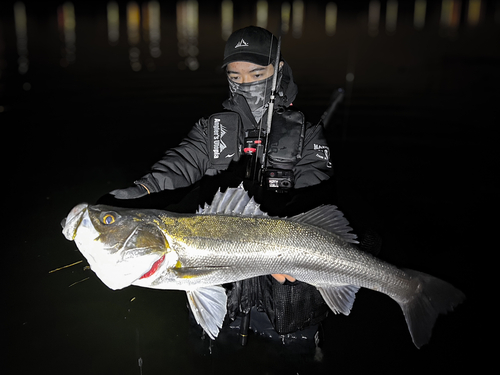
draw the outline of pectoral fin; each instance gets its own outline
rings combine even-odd
[[[350,285],[340,285],[336,286],[317,288],[325,301],[331,310],[336,314],[341,313],[345,315],[349,315],[351,309],[355,299],[355,295],[359,288],[358,286]]]
[[[208,287],[199,288],[191,291],[187,291],[187,295],[190,306],[197,323],[202,327],[211,339],[215,339],[218,336],[219,330],[222,326],[226,312],[227,296],[224,288],[220,286],[210,286]]]

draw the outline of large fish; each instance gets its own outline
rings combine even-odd
[[[73,208],[62,224],[65,237],[75,242],[97,276],[111,289],[120,289],[130,285],[162,289],[185,290],[195,318],[211,338],[216,338],[226,314],[226,293],[221,284],[267,274],[288,274],[303,282],[316,286],[331,310],[336,313],[349,314],[359,287],[364,287],[386,294],[396,301],[402,309],[414,344],[419,347],[428,342],[438,314],[450,311],[465,298],[463,293],[448,283],[429,275],[412,270],[400,269],[358,249],[355,244],[356,238],[343,215],[335,206],[322,206],[303,214],[288,218],[268,217],[248,194],[240,187],[217,193],[211,205],[199,210],[197,214],[179,214],[159,210],[127,209],[98,205],[80,204]]]

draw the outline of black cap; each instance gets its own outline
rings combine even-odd
[[[226,43],[222,68],[231,62],[240,61],[250,62],[262,66],[266,66],[274,62],[276,59],[278,40],[272,33],[265,29],[254,26],[249,26],[236,31],[231,34]]]

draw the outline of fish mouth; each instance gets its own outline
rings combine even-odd
[[[74,240],[76,236],[76,233],[83,219],[89,204],[83,203],[78,205],[73,208],[65,219],[63,219],[61,223],[63,235],[69,240]]]
[[[155,262],[153,264],[149,271],[147,272],[138,279],[143,279],[151,277],[152,275],[156,273],[156,272],[159,268],[165,259],[165,253],[162,257]]]

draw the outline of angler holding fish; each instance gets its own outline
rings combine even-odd
[[[270,215],[289,216],[331,201],[326,200],[333,195],[331,180],[333,173],[329,147],[325,138],[322,124],[306,122],[304,115],[292,105],[298,92],[290,66],[282,56],[280,40],[263,28],[250,26],[236,31],[228,38],[224,51],[222,66],[226,73],[230,97],[221,104],[225,110],[199,120],[179,146],[167,151],[162,159],[152,166],[152,171],[136,181],[133,187],[114,191],[99,203],[123,207],[143,207],[136,201],[154,196],[166,196],[166,203],[152,207],[176,211],[181,207],[182,211],[194,213],[199,206],[211,201],[218,188],[237,187],[243,180],[245,188]],[[314,339],[318,324],[325,318],[329,310],[316,288],[281,274],[247,279],[228,287],[228,316],[235,320],[233,327],[238,326],[242,315],[246,320],[250,311],[251,328],[260,327],[260,333],[275,337],[301,330],[301,335]],[[176,193],[192,186],[196,187],[179,203]]]
[[[234,32],[229,38],[225,47],[223,66],[226,70],[231,95],[223,104],[225,111],[200,119],[179,146],[166,152],[165,156],[152,167],[152,171],[135,182],[135,186],[113,191],[96,206],[81,204],[73,208],[63,224],[63,234],[70,240],[74,240],[96,274],[109,288],[118,289],[131,285],[163,289],[186,290],[193,315],[211,338],[217,338],[227,314],[232,320],[243,316],[240,327],[244,328],[250,312],[250,326],[275,337],[298,331],[313,340],[318,325],[330,310],[348,315],[359,287],[377,290],[392,297],[402,308],[415,345],[419,347],[428,341],[437,315],[449,311],[464,299],[463,294],[446,282],[418,272],[398,269],[356,248],[356,239],[342,213],[330,205],[322,206],[325,194],[332,195],[332,190],[323,190],[333,175],[330,153],[321,122],[315,125],[306,122],[303,114],[290,107],[298,92],[289,66],[280,53],[280,41],[267,30],[251,26]],[[170,212],[172,201],[164,204],[169,210],[117,208],[146,196],[161,192],[174,192],[193,185],[197,185],[197,195],[188,195],[187,202],[194,206],[212,201],[196,214]],[[212,197],[219,186],[231,188]]]
[[[212,339],[216,339],[225,317],[227,300],[225,289],[219,285],[271,273],[283,273],[316,287],[332,311],[348,315],[354,302],[355,294],[362,286],[388,295],[398,303],[403,311],[414,344],[419,347],[428,342],[438,314],[450,311],[465,298],[461,292],[446,282],[420,272],[400,269],[382,261],[354,246],[356,236],[352,234],[347,221],[335,206],[321,206],[306,213],[284,219],[267,216],[242,188],[229,188],[225,193],[218,193],[210,206],[206,206],[196,214],[179,214],[156,210],[123,209],[101,205],[91,206],[80,204],[72,210],[65,221],[63,232],[67,239],[74,240],[96,274],[110,288],[119,289],[132,285],[161,289],[186,290],[189,303],[197,321]]]

